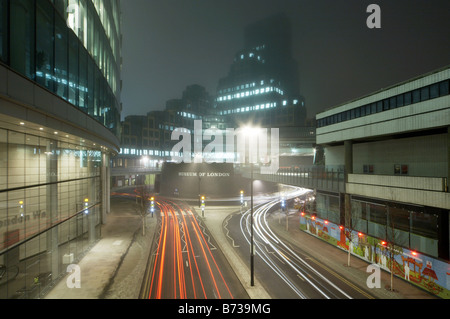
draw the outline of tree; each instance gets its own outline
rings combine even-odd
[[[386,227],[386,240],[383,245],[386,249],[390,261],[389,265],[390,275],[390,291],[394,291],[394,274],[395,256],[396,256],[402,253],[402,247],[403,241],[401,236],[401,232],[399,228],[399,221],[401,213],[395,209],[398,208],[394,205],[390,205],[386,205],[387,210]]]
[[[352,212],[351,197],[349,194],[345,194],[344,221],[344,227],[345,225],[344,231],[345,237],[349,240],[348,251],[347,266],[350,267],[351,265],[351,254],[352,246],[353,232],[355,228],[355,220],[357,219],[352,218]]]
[[[142,185],[137,188],[136,200],[135,205],[135,211],[140,215],[142,222],[142,235],[145,236],[145,230],[146,224],[145,220],[147,215],[149,211],[150,203],[150,194],[148,190],[145,186]]]

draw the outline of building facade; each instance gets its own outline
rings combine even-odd
[[[228,128],[236,129],[249,125],[267,128],[280,128],[280,153],[284,158],[281,165],[290,166],[298,165],[298,156],[307,156],[312,164],[315,128],[306,122],[306,107],[304,98],[300,94],[299,79],[297,63],[292,57],[291,28],[288,18],[284,15],[278,14],[249,25],[244,32],[244,48],[237,53],[226,77],[219,79],[216,93],[213,97],[201,86],[196,84],[187,86],[181,97],[167,101],[165,110],[149,112],[146,116],[128,116],[123,123],[122,149],[119,156],[113,159],[113,165],[120,174],[121,168],[131,168],[136,173],[143,170],[159,169],[162,162],[173,158],[172,148],[178,141],[171,141],[172,132],[177,128],[184,128],[194,136],[194,120],[202,120],[202,131],[209,129],[216,129],[224,131]],[[136,174],[119,175],[113,184],[128,185],[136,180]],[[219,155],[217,161],[223,161],[224,157]]]
[[[120,1],[82,0],[1,0],[0,5],[0,218],[0,298],[36,298],[45,294],[47,288],[66,273],[68,265],[76,262],[101,236],[101,226],[109,212],[110,156],[120,151],[120,90],[121,48]]]
[[[450,244],[449,229],[450,195],[448,185],[450,170],[450,68],[446,67],[330,109],[317,115],[317,143],[324,148],[326,166],[345,173],[345,192],[339,193],[316,191],[316,230],[325,236],[324,221],[343,226],[354,233],[352,242],[336,233],[337,244],[347,248],[350,243],[354,253],[369,261],[378,263],[389,270],[394,266],[394,273],[444,298],[449,298],[449,276],[448,272]],[[307,215],[303,220],[305,228],[308,223]],[[389,255],[393,250],[395,257]]]
[[[220,79],[218,84],[214,108],[218,114],[227,117],[237,127],[248,122],[265,127],[296,126],[305,126],[306,110],[304,98],[300,94],[299,76],[297,62],[292,58],[291,27],[288,18],[282,14],[277,14],[245,27],[244,48],[236,54],[227,76]]]

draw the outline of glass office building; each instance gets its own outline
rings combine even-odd
[[[121,25],[119,0],[0,0],[0,298],[37,298],[45,294],[48,288],[64,275],[69,265],[78,261],[101,236],[101,226],[109,211],[109,163],[111,155],[119,152],[120,114]]]

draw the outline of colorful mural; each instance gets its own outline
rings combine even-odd
[[[390,272],[392,262],[394,275],[410,282],[427,291],[445,299],[450,299],[450,267],[449,263],[419,253],[402,247],[395,246],[393,251],[389,244],[381,240],[356,231],[351,231],[351,236],[346,236],[349,230],[343,227],[319,218],[301,214],[300,217],[300,229],[309,233],[337,247],[346,251],[350,248],[352,255],[356,256],[368,262],[377,264],[383,269]],[[353,238],[350,242],[348,237]]]

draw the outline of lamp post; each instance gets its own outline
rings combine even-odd
[[[154,212],[154,197],[151,197],[151,214],[153,218]]]
[[[205,204],[205,196],[202,195],[201,198],[201,204],[202,216],[204,219]]]
[[[251,262],[250,260],[251,272],[251,286],[254,286],[254,241],[253,222],[253,162],[250,163],[251,173],[251,250],[250,254]]]
[[[252,148],[258,144],[258,140],[254,140],[258,135],[259,129],[254,127],[244,127],[244,136],[249,136],[247,137],[252,138],[249,142],[250,146],[249,155],[249,159],[251,174],[251,178],[250,176],[251,182],[250,188],[251,198],[250,204],[251,206],[250,210],[251,216],[251,229],[250,258],[251,282],[251,286],[254,286],[254,230],[253,221],[254,217],[253,198],[253,191],[254,175],[253,171],[254,167],[254,162],[256,162],[258,158],[255,148]]]

